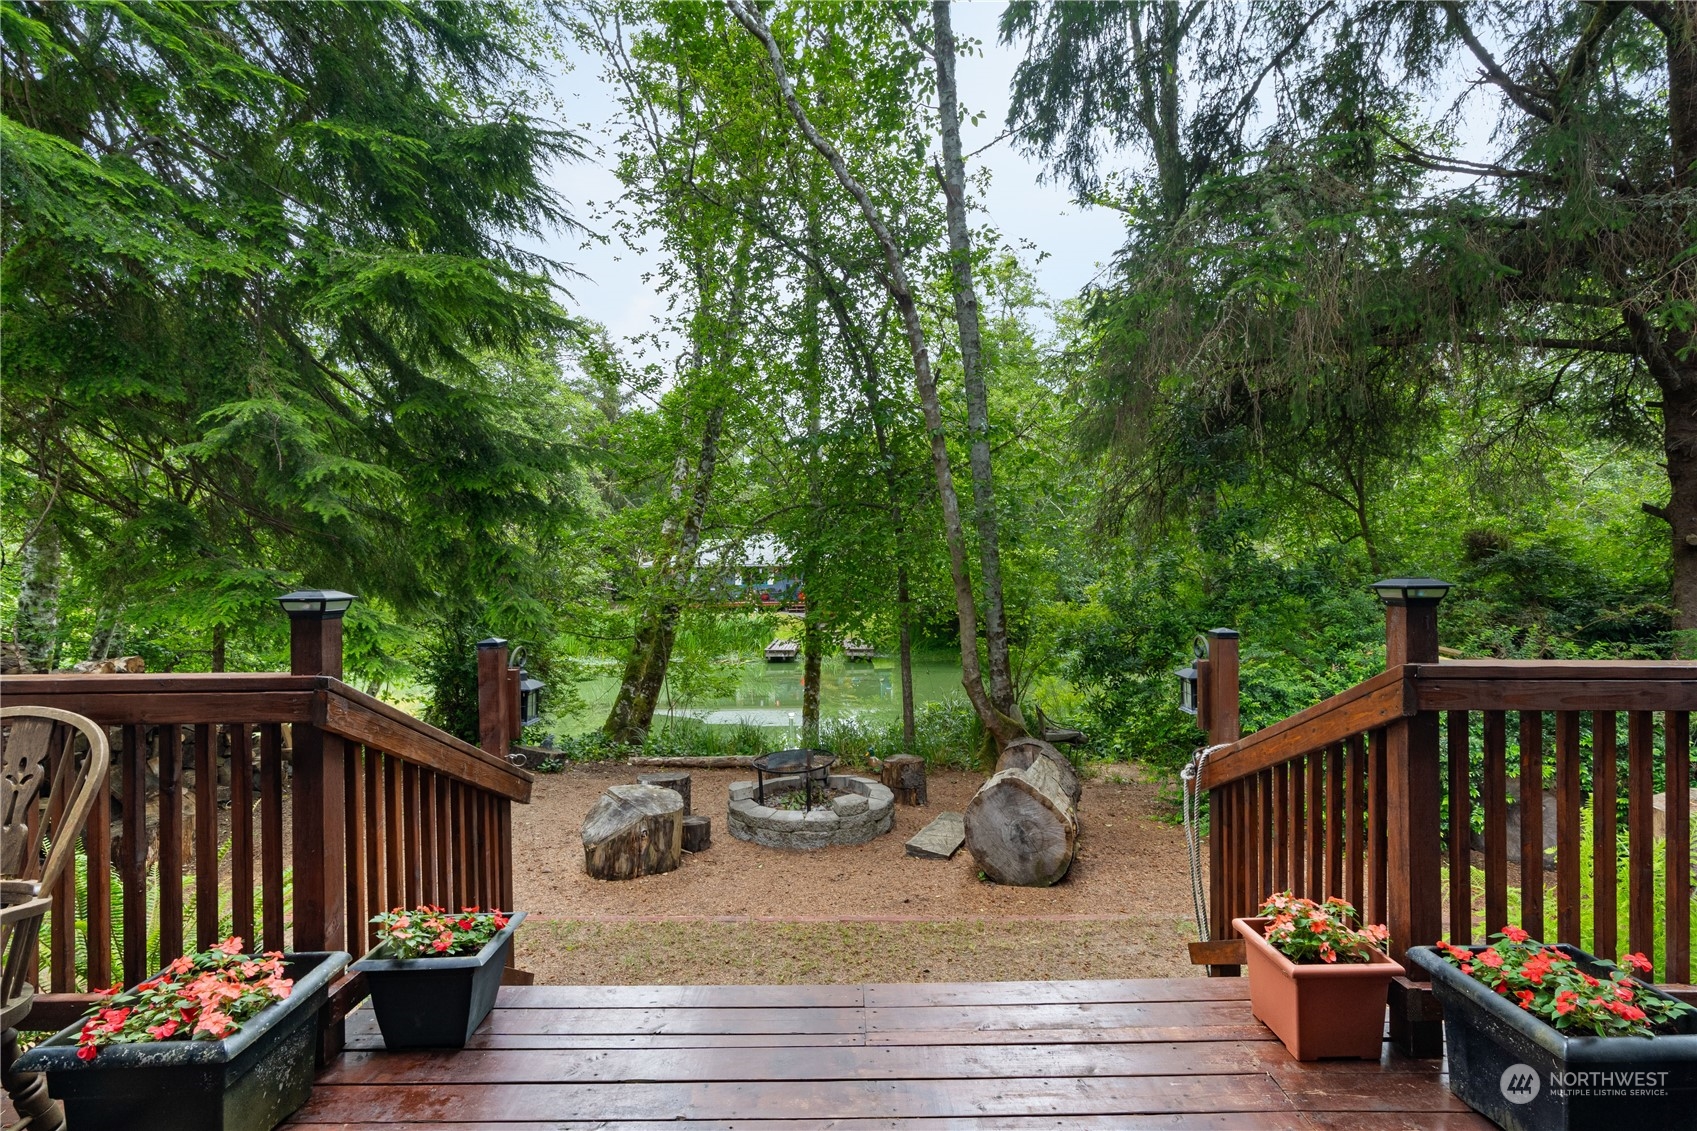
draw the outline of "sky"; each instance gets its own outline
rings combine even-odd
[[[969,161],[969,175],[980,166],[991,171],[990,186],[976,204],[974,226],[987,222],[1001,232],[1052,300],[1069,298],[1088,285],[1123,239],[1123,225],[1117,212],[1075,205],[1063,187],[1040,183],[1042,163],[1026,159],[1004,139]],[[630,249],[615,236],[603,243],[572,234],[560,234],[541,248],[552,257],[570,264],[585,277],[567,282],[572,312],[605,325],[616,342],[655,330],[655,319],[665,313],[667,299],[642,279],[659,258]],[[953,14],[957,39],[978,39],[982,54],[962,58],[956,69],[963,109],[984,115],[980,124],[963,123],[963,148],[968,154],[991,142],[1005,127],[1013,71],[1024,54],[1020,46],[999,46],[995,27],[1005,4],[988,2],[956,3]],[[556,76],[555,92],[562,98],[567,121],[603,145],[618,107],[593,58],[578,54],[573,69]],[[614,155],[609,150],[596,159],[559,166],[550,180],[578,217],[606,235],[609,226],[592,219],[595,207],[617,197],[621,188],[611,169]]]

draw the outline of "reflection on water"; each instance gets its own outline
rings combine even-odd
[[[657,714],[696,718],[710,724],[747,724],[785,728],[799,722],[802,706],[804,668],[801,662],[769,664],[755,657],[739,663],[740,681],[734,695],[681,703],[662,693]],[[821,672],[821,717],[829,718],[851,713],[876,719],[900,717],[899,670],[894,658],[851,663],[838,656],[825,659]],[[586,707],[558,721],[562,733],[578,733],[602,725],[619,689],[617,666],[577,686]],[[914,702],[941,701],[962,696],[959,661],[914,659]]]

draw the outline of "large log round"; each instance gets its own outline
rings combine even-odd
[[[586,873],[598,879],[619,880],[678,869],[681,861],[684,808],[682,798],[675,790],[645,785],[617,785],[608,789],[589,811],[582,828]]]
[[[1072,806],[1076,809],[1080,803],[1082,794],[1082,782],[1067,757],[1049,742],[1033,737],[1013,739],[1003,750],[995,767],[998,772],[1007,769],[1025,769],[1039,758],[1045,758],[1054,763]]]
[[[1058,770],[1051,760],[1039,756],[1029,767],[1001,770],[988,779],[968,805],[964,814],[966,845],[981,871],[993,882],[1019,886],[1050,886],[1064,877],[1074,856],[1077,834],[1075,811]]]

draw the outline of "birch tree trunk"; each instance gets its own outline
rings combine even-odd
[[[992,473],[987,394],[982,368],[979,305],[973,280],[955,66],[957,49],[951,22],[951,0],[934,0],[935,57],[943,158],[939,179],[944,191],[954,295],[967,413],[974,524],[977,529],[985,637],[991,700],[999,711],[1013,719],[1021,719],[1011,672],[999,548],[999,532]]]
[[[63,563],[60,534],[56,523],[50,518],[42,521],[34,537],[26,543],[19,555],[20,585],[15,624],[16,637],[33,672],[41,673],[53,670],[59,641],[59,600],[63,577]]]
[[[922,410],[930,439],[931,456],[943,517],[961,641],[962,686],[983,723],[1000,745],[1026,733],[1022,722],[999,711],[986,692],[977,649],[977,614],[960,510],[947,450],[945,426],[923,323],[899,245],[870,194],[848,168],[840,152],[816,130],[796,95],[780,50],[768,26],[741,0],[724,0],[737,19],[765,48],[783,101],[808,143],[826,160],[842,187],[851,194],[880,246],[886,265],[882,280],[898,310],[913,361]]]

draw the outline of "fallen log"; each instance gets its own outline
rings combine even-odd
[[[586,873],[597,879],[620,880],[675,870],[681,863],[684,809],[682,797],[674,790],[644,785],[617,785],[609,788],[590,810],[582,826]]]
[[[983,874],[994,882],[1018,886],[1050,886],[1064,877],[1074,857],[1077,835],[1076,811],[1057,766],[1050,758],[1037,756],[1028,767],[999,770],[985,782],[964,811],[965,844]]]
[[[1012,741],[1003,749],[996,766],[997,771],[1008,769],[1025,769],[1040,757],[1053,762],[1060,776],[1069,799],[1075,811],[1081,800],[1082,783],[1067,757],[1049,742],[1033,737],[1024,737]]]
[[[721,769],[750,768],[754,756],[682,756],[672,757],[650,756],[638,756],[629,759],[627,763],[634,766],[653,767],[671,767],[705,769]]]

